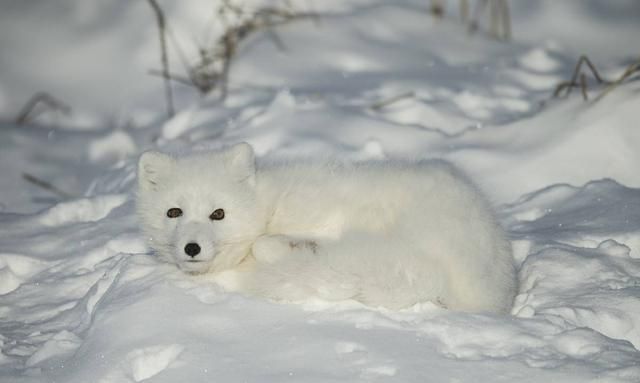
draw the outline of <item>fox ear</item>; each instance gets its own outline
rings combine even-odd
[[[159,184],[163,175],[172,169],[175,163],[175,159],[168,155],[155,151],[147,151],[141,155],[138,164],[138,185],[140,190],[157,190]]]
[[[247,181],[253,186],[255,179],[255,155],[252,147],[248,143],[242,142],[231,147],[227,152],[226,161],[228,168],[232,170],[238,177],[238,181]]]

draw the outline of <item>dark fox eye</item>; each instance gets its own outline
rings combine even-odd
[[[181,209],[179,208],[171,208],[166,213],[169,218],[175,218],[180,217],[183,213]]]
[[[208,217],[212,220],[221,220],[225,217],[225,213],[223,209],[217,209]]]

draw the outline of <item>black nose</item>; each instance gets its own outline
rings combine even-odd
[[[185,246],[184,250],[186,254],[192,257],[194,257],[198,254],[199,254],[201,250],[200,246],[196,243],[189,243]]]

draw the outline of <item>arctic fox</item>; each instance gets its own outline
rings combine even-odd
[[[245,142],[218,152],[198,153],[179,158],[153,151],[144,153],[139,160],[137,206],[140,222],[150,245],[158,254],[188,273],[208,273],[225,288],[283,301],[297,301],[313,298],[328,300],[354,299],[367,305],[398,309],[429,301],[446,308],[465,311],[509,312],[516,289],[516,279],[510,245],[485,199],[469,181],[450,164],[439,161],[381,161],[349,164],[336,161],[277,163],[256,165],[253,149]]]

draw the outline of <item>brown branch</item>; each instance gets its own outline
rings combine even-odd
[[[469,4],[468,0],[460,0],[460,17],[463,24],[466,25],[469,23]]]
[[[594,100],[594,102],[598,101],[620,85],[635,73],[640,72],[640,59],[630,64],[621,75],[616,80],[612,81],[603,78],[599,73],[595,66],[587,56],[583,55],[578,60],[570,81],[564,81],[558,84],[554,90],[553,97],[559,97],[566,89],[565,96],[569,95],[573,88],[580,88],[584,100],[588,101],[587,88],[587,81],[586,74],[581,72],[582,67],[586,66],[598,83],[606,85],[606,87]]]
[[[474,33],[479,29],[479,20],[487,4],[488,0],[478,0],[474,9],[469,23],[468,30],[469,34]]]
[[[480,19],[488,5],[489,11],[489,34],[495,38],[501,40],[509,40],[511,36],[511,30],[510,9],[508,4],[508,0],[478,0],[474,9],[468,27],[469,33],[474,33],[479,29]],[[462,7],[466,8],[466,4]]]
[[[221,101],[226,98],[228,91],[228,80],[232,62],[238,50],[239,44],[257,31],[265,30],[278,49],[285,50],[284,44],[276,32],[275,27],[288,23],[296,19],[318,17],[312,13],[296,13],[289,9],[273,7],[262,7],[250,14],[231,0],[222,0],[217,12],[223,24],[223,33],[210,48],[201,47],[198,52],[200,60],[192,65],[187,63],[171,30],[167,25],[162,11],[155,0],[148,0],[156,13],[161,44],[162,71],[152,70],[148,74],[164,77],[168,109],[173,113],[173,106],[170,83],[175,82],[194,87],[202,94],[206,94],[215,89],[219,89]],[[185,75],[180,76],[171,72],[169,68],[166,47],[165,34],[174,43],[185,68]],[[232,23],[228,18],[229,14],[239,20]],[[291,9],[290,4],[285,0],[285,4]]]
[[[640,58],[637,61],[629,65],[620,77],[612,82],[598,95],[594,101],[598,101],[616,88],[635,73],[640,71]]]
[[[384,100],[379,101],[371,105],[370,108],[374,110],[380,110],[392,104],[407,98],[411,98],[415,97],[415,92],[411,91],[409,91],[389,98]]]
[[[584,101],[587,101],[588,99],[587,88],[587,83],[586,76],[583,72],[580,76],[580,86]]]
[[[190,78],[178,75],[173,73],[169,73],[168,78],[172,81],[191,87],[195,87],[194,83],[193,82]],[[155,69],[151,69],[146,72],[150,75],[165,78],[167,78],[167,74],[164,73],[164,71]]]
[[[501,9],[502,31],[502,38],[505,40],[511,40],[511,21],[510,10],[508,0],[501,0]]]
[[[28,173],[22,173],[22,177],[27,181],[35,185],[53,193],[65,199],[75,198],[76,196],[70,193],[61,190],[49,182],[43,180],[35,176]]]
[[[573,86],[575,86],[576,85],[568,81],[563,81],[557,85],[555,91],[554,89],[553,97],[559,97],[560,93],[567,88]]]
[[[15,119],[15,123],[21,125],[26,123],[36,117],[32,114],[37,107],[37,106],[42,104],[51,109],[60,111],[64,114],[67,115],[71,113],[71,108],[61,101],[46,92],[40,92],[32,96],[23,107]]]
[[[569,81],[559,83],[553,94],[554,97],[559,97],[566,89],[565,96],[568,96],[574,88],[580,88],[584,99],[588,101],[587,90],[587,84],[586,75],[581,70],[585,65],[599,84],[608,84],[611,82],[602,78],[595,66],[586,55],[582,55],[577,62],[571,78]]]
[[[223,17],[225,24],[225,30],[212,49],[200,51],[200,62],[190,70],[189,76],[195,86],[204,94],[216,88],[220,90],[220,99],[224,100],[227,96],[229,75],[232,62],[237,52],[240,43],[259,30],[265,30],[280,50],[285,48],[283,43],[275,31],[275,27],[288,23],[296,19],[316,16],[309,13],[296,13],[291,10],[273,7],[263,7],[250,14],[230,0],[224,0],[217,13],[222,16],[230,13],[241,19],[236,25],[232,25]]]
[[[164,79],[165,94],[166,100],[167,114],[170,119],[174,114],[174,108],[170,73],[166,39],[166,20],[163,12],[156,0],[147,0],[154,12],[157,21],[160,44],[162,71],[162,76]]]
[[[433,16],[438,18],[442,18],[444,16],[445,8],[444,10],[444,5],[442,0],[431,0],[431,4],[430,11]]]
[[[490,33],[494,38],[499,39],[500,37],[500,19],[501,15],[500,2],[501,1],[491,0],[489,2],[489,27]]]
[[[600,84],[604,82],[593,64],[590,60],[586,55],[582,55],[579,59],[574,70],[572,78],[570,82],[574,84],[577,84],[578,77],[580,73],[580,69],[584,63],[591,71],[593,75]]]

